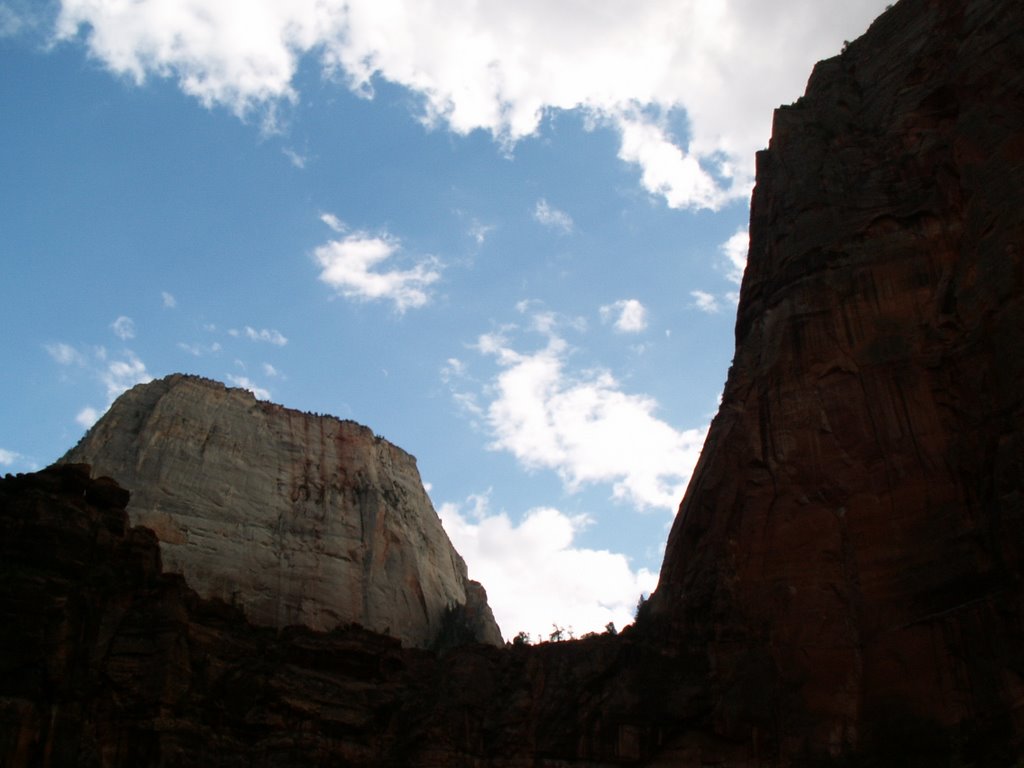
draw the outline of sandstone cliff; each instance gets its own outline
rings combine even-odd
[[[671,535],[652,612],[670,636],[706,653],[715,732],[748,746],[752,755],[826,757],[860,752],[909,738],[945,761],[954,742],[982,747],[1021,732],[1024,725],[1024,170],[1024,6],[1016,0],[903,0],[838,57],[816,66],[803,99],[776,112],[770,148],[760,154],[751,217],[751,245],[736,324],[736,352],[721,406]]]
[[[501,645],[502,639],[479,587],[471,587],[463,560],[451,545],[424,490],[413,457],[354,422],[310,415],[256,400],[250,392],[196,377],[174,375],[126,391],[62,462],[91,464],[95,473],[111,477],[133,492],[128,508],[132,523],[152,529],[159,538],[164,569],[179,574],[202,596],[238,605],[253,624],[278,628],[296,624],[322,631],[353,622],[425,648],[452,631],[445,622],[473,620],[468,632],[482,641]]]

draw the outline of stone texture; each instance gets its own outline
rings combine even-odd
[[[707,654],[715,733],[746,745],[752,754],[826,757],[863,752],[904,737],[948,760],[951,740],[978,747],[1020,734],[1024,720],[1024,507],[1024,5],[1015,1],[903,0],[841,55],[816,66],[803,99],[776,112],[770,148],[759,154],[751,221],[751,246],[736,325],[737,349],[721,405],[669,541],[652,613],[672,636]]]
[[[498,645],[503,641],[479,585],[471,587],[464,562],[452,546],[424,490],[413,457],[354,422],[299,412],[256,400],[250,392],[196,377],[173,375],[126,391],[62,462],[91,464],[98,475],[108,475],[133,492],[128,509],[133,523],[152,529],[159,540],[165,570],[178,573],[202,596],[238,605],[254,624],[279,628],[296,624],[322,631],[353,622],[416,646],[428,647],[443,633],[454,612],[473,621],[469,636]]]

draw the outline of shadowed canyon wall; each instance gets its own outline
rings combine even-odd
[[[1024,552],[1024,50],[1024,5],[1008,1],[906,0],[878,19],[867,35],[815,69],[803,99],[776,112],[770,147],[759,154],[751,221],[751,244],[736,326],[737,349],[720,409],[671,535],[652,611],[674,637],[707,650],[715,690],[714,729],[735,739],[766,742],[785,754],[838,754],[888,739],[905,724],[927,731],[969,721],[982,730],[1020,733],[1024,699],[1021,569]]]

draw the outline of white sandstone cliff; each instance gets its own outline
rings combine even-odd
[[[133,524],[151,528],[158,536],[165,570],[180,573],[201,596],[238,604],[254,624],[278,627],[297,624],[324,631],[352,622],[397,637],[410,646],[428,647],[453,629],[445,622],[468,620],[470,635],[482,642],[501,644],[501,636],[489,608],[469,585],[465,563],[453,548],[424,489],[413,457],[355,422],[308,414],[256,400],[251,393],[204,379],[178,374],[128,390],[61,461],[92,464],[94,474],[111,476],[132,493],[128,509]]]

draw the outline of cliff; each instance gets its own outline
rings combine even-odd
[[[131,522],[156,532],[165,571],[182,574],[199,595],[238,605],[253,624],[280,628],[296,624],[323,631],[354,622],[414,646],[428,647],[453,629],[445,624],[469,619],[468,635],[496,645],[503,641],[480,588],[469,583],[465,563],[451,545],[424,490],[413,457],[354,422],[303,413],[256,400],[250,392],[196,377],[173,375],[126,391],[61,462],[90,464],[97,475],[111,477],[133,492],[128,507]]]
[[[803,99],[776,112],[770,147],[760,153],[751,214],[751,245],[736,324],[736,351],[722,403],[669,539],[652,614],[666,633],[702,656],[710,677],[713,730],[761,755],[835,756],[901,744],[944,761],[957,744],[979,748],[1019,737],[1024,721],[1024,472],[1024,5],[1003,0],[903,0],[838,57],[816,66]]]
[[[1024,343],[1024,7],[1014,0],[901,0],[840,56],[817,66],[802,100],[778,111],[770,147],[760,155],[751,216],[751,250],[737,317],[736,352],[721,406],[670,535],[659,587],[633,627],[616,636],[530,647],[466,645],[437,654],[346,624],[323,633],[305,626],[255,626],[241,601],[199,595],[181,575],[162,573],[157,535],[127,525],[125,491],[74,464],[0,481],[0,763],[13,765],[196,766],[274,765],[453,766],[506,768],[631,765],[808,768],[815,766],[1014,766],[1024,754]]]

